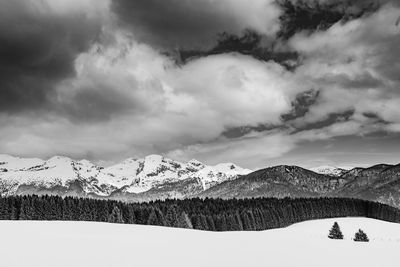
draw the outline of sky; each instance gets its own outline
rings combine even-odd
[[[63,155],[78,159],[86,158],[99,164],[108,165],[129,157],[142,157],[149,154],[160,154],[176,160],[184,161],[195,158],[206,163],[234,162],[241,166],[254,169],[281,164],[294,164],[306,167],[325,165],[344,166],[366,166],[378,163],[400,163],[400,6],[398,0],[250,0],[12,0],[0,0],[0,153],[24,157],[48,158],[54,155]]]

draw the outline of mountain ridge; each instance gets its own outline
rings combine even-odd
[[[234,198],[275,197],[279,198],[290,197],[337,197],[358,198],[388,204],[400,208],[400,164],[379,164],[368,167],[355,167],[349,170],[329,166],[308,169],[291,165],[278,165],[254,171],[242,168],[232,163],[223,163],[212,166],[206,165],[197,160],[193,159],[185,163],[166,158],[159,155],[150,155],[143,158],[129,158],[121,162],[105,168],[96,165],[87,160],[73,160],[67,157],[55,156],[47,160],[35,158],[30,159],[14,157],[7,155],[0,155],[0,194],[4,196],[11,195],[38,194],[52,194],[64,196],[78,196],[115,199],[123,201],[133,201],[138,202],[172,198]]]
[[[232,163],[222,163],[212,166],[204,164],[194,159],[184,163],[169,159],[159,155],[149,155],[143,158],[130,158],[121,162],[105,168],[94,164],[87,160],[74,160],[70,158],[61,156],[55,156],[45,160],[34,158],[20,158],[2,154],[0,158],[0,194],[12,194],[20,192],[18,188],[23,185],[26,189],[33,186],[45,191],[53,187],[68,188],[73,182],[77,182],[82,188],[84,194],[93,194],[104,197],[109,196],[118,189],[128,194],[139,194],[150,190],[162,184],[182,181],[191,178],[198,178],[203,190],[223,181],[235,178],[239,175],[249,174],[252,170],[244,169]]]
[[[203,198],[208,197],[213,198],[217,197],[224,198],[274,197],[335,197],[358,198],[371,201],[375,201],[400,208],[400,164],[396,165],[384,164],[378,164],[366,168],[356,167],[345,172],[340,176],[321,174],[296,166],[282,165],[259,170],[231,181],[227,181],[213,187],[198,194],[198,196]]]

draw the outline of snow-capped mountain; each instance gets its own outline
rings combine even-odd
[[[332,166],[320,166],[318,167],[310,168],[310,170],[317,173],[326,175],[330,176],[339,177],[348,171],[348,170],[345,169]]]
[[[117,190],[124,193],[142,193],[164,184],[182,181],[192,178],[198,179],[201,183],[203,190],[227,180],[234,179],[241,175],[249,174],[252,170],[244,169],[232,163],[224,163],[213,166],[206,165],[196,160],[192,160],[186,163],[182,163],[159,155],[152,155],[139,159],[130,158],[118,164],[105,168],[97,166],[87,160],[76,161],[66,157],[55,156],[47,160],[43,160],[35,158],[20,158],[7,155],[0,155],[0,194],[5,195],[16,194],[24,188],[46,189],[59,188],[68,188],[77,183],[81,187],[85,194],[94,194],[100,196],[108,196]]]
[[[7,155],[0,155],[0,191],[2,195],[10,195],[15,194],[21,185],[30,186],[41,188],[67,187],[74,181],[80,181],[83,187],[87,188],[87,192],[94,193],[100,195],[105,195],[106,193],[99,189],[93,187],[91,184],[92,179],[100,172],[101,168],[98,167],[86,160],[76,161],[66,157],[55,156],[45,161],[45,160],[34,158],[24,158],[14,157]]]

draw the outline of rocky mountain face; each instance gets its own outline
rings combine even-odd
[[[400,208],[400,165],[389,165],[383,164],[365,168],[357,168],[338,174],[321,174],[295,166],[279,166],[260,170],[231,181],[224,182],[209,189],[203,192],[199,193],[199,197],[243,198],[256,197],[344,197],[357,198],[384,203]]]
[[[118,164],[105,168],[97,166],[86,160],[76,161],[66,157],[55,156],[48,160],[20,158],[0,154],[0,195],[27,194],[51,194],[81,196],[110,197],[138,200],[146,200],[158,198],[179,197],[196,194],[224,181],[230,180],[251,172],[231,163],[224,163],[213,166],[208,166],[196,160],[183,163],[165,158],[159,155],[151,155],[141,159],[128,159]]]

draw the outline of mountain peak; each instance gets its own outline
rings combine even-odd
[[[160,155],[156,154],[152,154],[145,157],[145,162],[151,162],[158,163],[163,161],[164,157]]]
[[[310,170],[316,173],[322,174],[330,176],[338,177],[344,174],[347,170],[340,168],[328,165],[324,165],[326,166],[322,166],[311,168],[310,169]]]
[[[201,162],[195,159],[192,159],[186,163],[191,166],[198,167],[204,166],[205,165]]]
[[[0,154],[0,162],[8,161],[11,160],[16,159],[18,158],[7,154]]]
[[[79,159],[78,163],[84,165],[91,166],[89,165],[94,165],[91,161],[84,159],[80,160]]]
[[[229,173],[235,172],[241,175],[244,175],[249,173],[252,172],[252,171],[248,169],[244,169],[240,167],[233,163],[220,163],[214,166],[212,166],[220,172]]]
[[[60,162],[69,163],[73,161],[71,158],[63,156],[54,156],[52,157],[46,161],[47,163],[54,162]]]
[[[131,164],[137,161],[139,159],[135,158],[128,158],[124,160],[123,159],[122,164]]]

